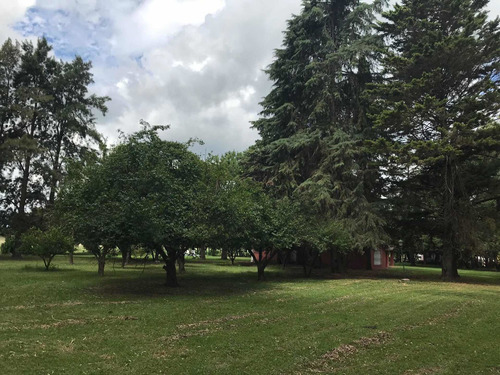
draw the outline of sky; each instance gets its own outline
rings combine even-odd
[[[55,57],[70,61],[76,54],[93,63],[94,82],[90,92],[111,97],[106,117],[98,116],[97,127],[110,144],[116,142],[119,130],[129,133],[140,129],[139,121],[172,126],[162,137],[169,140],[186,141],[191,138],[200,138],[205,144],[194,148],[200,154],[245,150],[258,139],[258,133],[251,128],[250,121],[256,120],[261,109],[259,103],[272,86],[263,70],[272,62],[274,50],[281,45],[287,19],[300,12],[301,0],[0,0],[0,43],[9,37],[20,40],[45,36],[53,46]],[[500,15],[500,1],[493,0],[488,8],[492,17]]]

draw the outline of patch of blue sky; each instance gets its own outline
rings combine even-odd
[[[23,20],[14,25],[14,28],[25,37],[33,36],[40,37],[45,37],[53,47],[56,57],[66,60],[72,60],[77,54],[86,60],[101,60],[114,66],[114,59],[109,54],[110,49],[109,46],[108,37],[111,33],[110,23],[107,19],[100,18],[95,22],[90,22],[66,11],[33,7],[27,11]]]

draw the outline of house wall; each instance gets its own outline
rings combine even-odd
[[[371,256],[371,263],[372,269],[386,269],[390,266],[394,266],[394,261],[393,252],[382,249],[375,250],[371,250],[370,258]],[[354,252],[347,255],[346,265],[348,269],[367,269],[368,265],[368,260],[366,254],[361,254],[357,252]],[[330,255],[327,251],[321,254],[321,263],[326,266],[330,266],[331,261],[330,259]],[[379,260],[379,264],[375,264],[375,260]],[[378,256],[375,251],[379,251],[379,255]]]

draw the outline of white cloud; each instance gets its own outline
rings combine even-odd
[[[99,119],[99,129],[113,142],[117,136],[116,129],[131,132],[138,129],[140,118],[155,124],[171,124],[171,129],[164,136],[170,139],[185,140],[196,136],[206,142],[206,146],[197,148],[199,152],[242,150],[253,144],[258,135],[250,126],[249,122],[256,119],[260,110],[258,103],[269,91],[271,84],[263,70],[272,61],[274,49],[281,45],[286,22],[292,14],[300,12],[301,0],[35,0],[0,0],[0,38],[20,37],[13,27],[17,24],[27,36],[49,36],[58,57],[70,59],[77,53],[93,61],[95,85],[91,88],[97,95],[109,95],[112,99],[107,117]],[[489,6],[492,17],[500,14],[500,2],[492,1]]]
[[[13,27],[15,23],[21,20],[26,13],[27,9],[35,5],[35,0],[17,0],[15,1],[5,1],[0,4],[0,40],[2,42],[8,38],[18,39],[22,37]]]

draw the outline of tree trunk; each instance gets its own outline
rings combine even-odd
[[[177,279],[176,269],[177,251],[175,250],[164,250],[163,246],[159,246],[156,250],[157,254],[161,256],[165,263],[163,267],[166,272],[166,286],[171,287],[178,287],[179,285]]]
[[[104,276],[105,260],[105,256],[100,256],[98,259],[98,275],[100,276]]]
[[[228,250],[223,248],[221,254],[221,260],[227,260],[228,258],[227,251]]]
[[[312,270],[319,254],[319,251],[314,250],[309,256],[307,260],[304,265],[304,276],[308,278],[311,276],[312,272]]]
[[[285,269],[286,267],[287,266],[291,251],[290,250],[286,250],[283,258],[282,265],[282,269]]]
[[[21,221],[24,220],[25,212],[25,206],[26,204],[29,179],[31,163],[31,154],[28,153],[24,161],[23,171],[22,175],[20,191],[19,212],[20,217]],[[37,114],[38,103],[35,103],[30,129],[29,135],[33,138],[35,133],[36,128]]]
[[[163,268],[165,269],[166,273],[166,286],[171,287],[178,287],[177,275],[176,274],[175,260],[173,260],[169,259],[166,263]]]
[[[258,281],[260,281],[264,280],[264,271],[266,267],[266,265],[261,262],[258,265],[257,263],[258,275]]]
[[[367,263],[366,269],[368,270],[372,270],[371,253],[371,249],[366,247],[365,249],[364,247],[364,251]]]
[[[185,254],[183,253],[177,257],[177,261],[180,274],[186,271],[185,268]]]
[[[45,269],[45,271],[49,271],[49,268],[52,260],[54,256],[53,254],[52,256],[50,256],[46,258],[43,256],[41,256],[42,259],[44,263]]]
[[[22,232],[18,229],[16,229],[16,231],[14,235],[14,245],[11,251],[11,255],[13,259],[22,259],[22,254],[16,250],[19,248],[21,241],[21,236]]]
[[[63,134],[61,128],[57,137],[56,152],[53,163],[52,170],[53,175],[52,176],[50,189],[49,200],[49,205],[53,205],[55,198],[55,193],[57,188],[58,180],[59,182],[60,162],[59,164],[61,150],[62,146],[62,142]],[[63,127],[62,123],[60,126]]]
[[[123,246],[119,247],[122,257],[121,268],[125,268],[125,267],[128,263],[130,251],[130,246],[126,246],[122,245]]]
[[[416,266],[416,256],[415,252],[411,247],[409,251],[410,265],[412,266]]]
[[[206,260],[206,246],[202,246],[200,249],[200,259],[202,260]]]
[[[442,274],[441,278],[444,280],[456,280],[459,276],[458,274],[457,259],[456,255],[452,248],[446,246],[443,248],[442,265]]]
[[[73,250],[69,252],[69,264],[72,265],[74,264],[74,250]]]
[[[331,272],[334,273],[341,273],[342,271],[342,257],[340,253],[339,252],[332,249],[333,250],[329,250],[330,255],[330,259],[331,265],[330,263]]]

